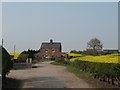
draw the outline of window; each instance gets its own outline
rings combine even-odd
[[[47,53],[48,51],[46,48],[45,52]]]
[[[45,58],[49,58],[48,53],[47,55],[46,53]]]
[[[54,51],[56,50],[52,49],[52,53],[56,52]]]
[[[52,58],[56,56],[52,55]]]

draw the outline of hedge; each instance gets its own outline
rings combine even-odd
[[[0,48],[1,50],[2,48],[2,77],[5,78],[6,76],[6,74],[8,74],[10,69],[12,68],[12,64],[13,65],[11,60],[10,57],[9,53],[5,50],[5,47],[4,49],[1,45]]]
[[[119,86],[120,88],[120,64],[106,63],[98,63],[85,61],[75,60],[76,61],[72,62],[74,66],[79,68],[83,71],[92,73],[93,77],[96,78],[100,79],[100,81],[105,81],[114,85],[115,84]]]

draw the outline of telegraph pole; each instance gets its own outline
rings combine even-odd
[[[14,57],[15,57],[15,51],[16,45],[14,45]],[[13,58],[13,59],[14,59],[14,58]]]
[[[3,37],[2,39],[2,48],[3,46]]]
[[[14,45],[14,54],[15,56],[15,51],[16,45]]]

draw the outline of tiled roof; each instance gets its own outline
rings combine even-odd
[[[49,49],[56,48],[60,49],[61,47],[61,43],[58,43],[55,42],[51,43],[42,43],[41,48],[42,49]]]

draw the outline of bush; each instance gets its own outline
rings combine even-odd
[[[26,62],[26,60],[29,56],[29,54],[23,54],[21,53],[18,58],[19,61],[22,62]]]
[[[66,64],[67,61],[65,61],[65,57],[63,56],[59,56],[61,57],[57,57],[56,56],[55,61],[62,64]]]
[[[37,60],[33,60],[32,63],[33,64],[35,64],[39,62]]]
[[[51,60],[55,60],[55,58],[51,58]]]
[[[12,64],[13,65],[11,60],[10,57],[9,53],[1,46],[0,45],[0,50],[2,50],[2,77],[5,78],[6,76],[6,74],[8,74],[10,69],[12,68]]]

